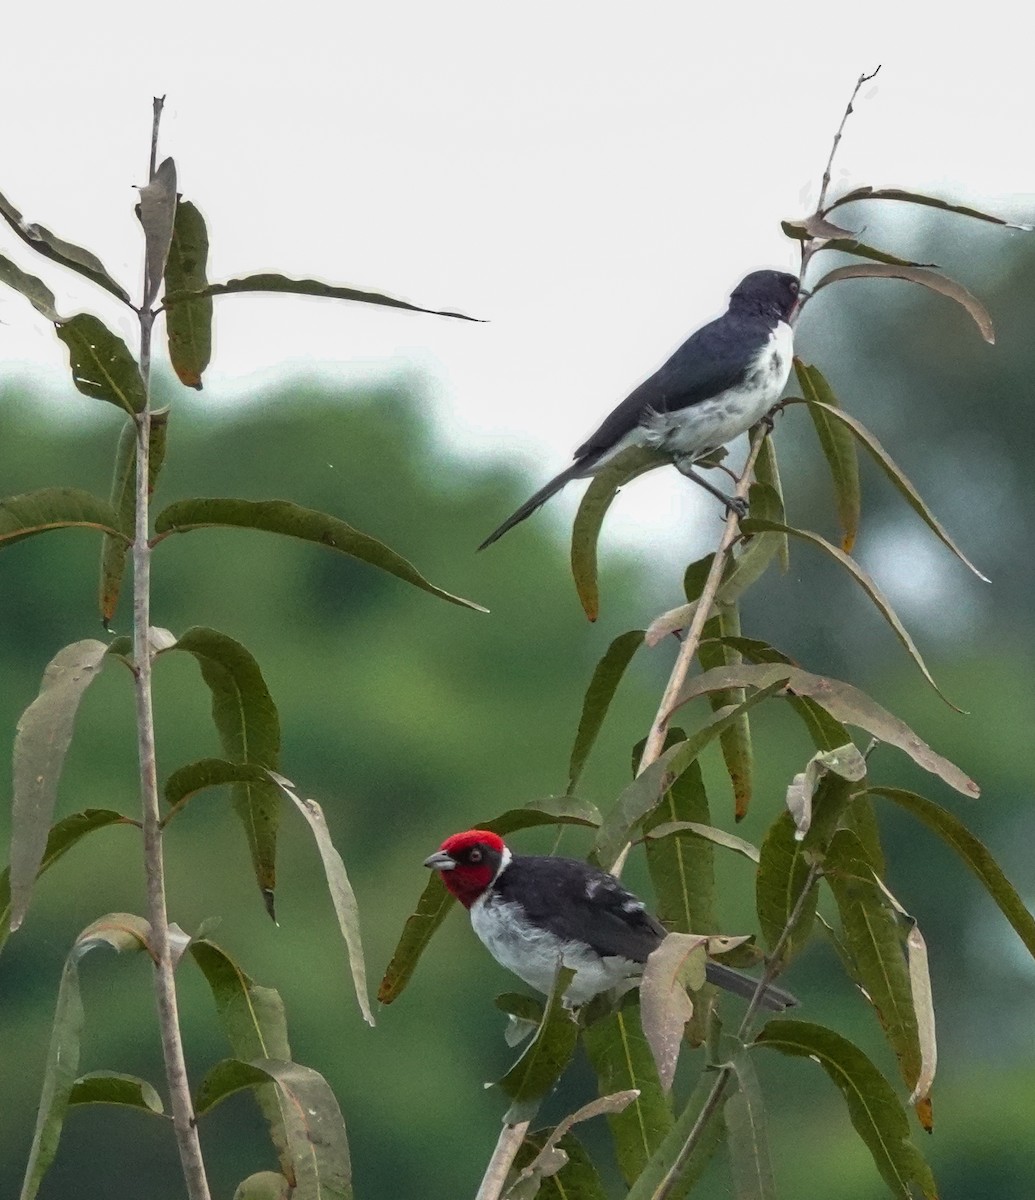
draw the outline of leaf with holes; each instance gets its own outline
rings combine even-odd
[[[146,392],[137,362],[124,341],[111,331],[95,316],[83,313],[58,323],[55,328],[58,338],[68,347],[73,383],[82,394],[108,402],[131,414],[142,412],[146,403]]]

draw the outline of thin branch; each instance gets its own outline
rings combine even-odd
[[[831,182],[832,168],[834,160],[847,120],[854,110],[853,105],[856,98],[863,85],[873,79],[879,72],[881,68],[879,64],[876,69],[868,74],[861,74],[855,85],[837,130],[834,136],[830,154],[822,178],[821,187],[817,206],[817,212],[822,212],[828,189]]]
[[[156,172],[157,160],[158,135],[161,116],[164,107],[165,95],[153,98],[153,117],[148,180],[153,180]]]
[[[530,1122],[527,1120],[516,1125],[504,1124],[494,1152],[487,1167],[478,1191],[474,1200],[498,1200],[514,1161],[527,1133]]]
[[[169,938],[152,701],[152,650],[150,637],[149,457],[151,421],[150,393],[151,341],[155,313],[144,304],[139,311],[140,365],[147,403],[137,416],[136,515],[133,555],[133,630],[135,691],[148,917],[151,927],[151,942],[156,960],[154,982],[159,1025],[174,1128],[189,1200],[209,1200],[210,1194],[198,1136],[183,1051]],[[159,122],[164,98],[155,98],[149,178],[154,178]]]

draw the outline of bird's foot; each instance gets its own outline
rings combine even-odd
[[[743,519],[747,517],[749,508],[747,499],[739,496],[724,497],[727,516],[731,512],[735,513],[739,519]]]

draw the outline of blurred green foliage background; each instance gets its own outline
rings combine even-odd
[[[283,721],[283,772],[322,804],[358,894],[370,974],[376,983],[426,876],[420,862],[447,833],[562,789],[584,689],[610,639],[679,601],[682,570],[719,527],[711,518],[687,533],[685,554],[645,548],[605,556],[602,620],[587,627],[568,577],[563,529],[543,514],[482,556],[472,548],[531,486],[506,468],[470,464],[440,448],[418,378],[400,374],[364,391],[331,386],[315,375],[273,385],[247,406],[160,385],[174,409],[158,505],[195,494],[282,497],[332,512],[405,554],[434,582],[489,606],[488,617],[447,605],[345,557],[256,533],[208,530],[167,539],[156,554],[154,621],[175,631],[206,623],[242,641],[259,659]],[[1033,578],[1032,403],[1035,253],[1024,238],[938,216],[923,226],[889,223],[867,240],[935,259],[984,298],[997,324],[999,345],[987,348],[955,306],[901,284],[855,284],[823,293],[805,314],[798,352],[821,367],[844,404],[878,435],[993,586],[970,578],[864,461],[864,522],[857,553],[890,593],[961,717],[933,695],[863,596],[833,566],[795,545],[789,574],[768,574],[745,603],[744,634],[768,639],[812,670],[852,679],[980,781],[984,798],[968,803],[884,750],[873,761],[876,780],[919,789],[958,813],[988,843],[1023,896],[1035,895],[1032,848]],[[328,1076],[349,1126],[358,1198],[473,1195],[506,1105],[481,1087],[510,1064],[493,995],[513,986],[455,913],[440,932],[406,993],[368,1030],[357,1012],[316,851],[298,814],[284,812],[275,928],[253,883],[243,832],[220,791],[192,800],[167,837],[171,917],[187,930],[218,915],[214,937],[258,981],[282,992],[295,1056]],[[980,888],[948,851],[900,814],[882,810],[893,888],[924,930],[930,948],[941,1048],[933,1137],[923,1139],[946,1200],[1030,1197],[1035,1095],[1033,963]],[[77,931],[105,911],[145,909],[137,831],[119,827],[90,837],[41,880],[28,920],[0,957],[0,1195],[15,1195],[28,1151],[60,967]],[[7,548],[0,561],[0,739],[7,745],[52,653],[75,639],[96,635],[97,537],[61,531]],[[781,1195],[861,1200],[882,1194],[881,1183],[836,1094],[818,1068],[759,1055]],[[0,487],[4,496],[56,484],[106,491],[121,415],[72,392],[43,397],[29,376],[0,379]],[[121,1110],[72,1111],[44,1198],[171,1200],[182,1192],[172,1134],[161,1121]],[[87,693],[61,787],[59,816],[91,806],[137,810],[129,677],[113,662]],[[147,963],[94,953],[82,966],[87,1022],[82,1068],[126,1070],[162,1082]],[[639,653],[623,685],[579,793],[606,807],[628,779],[630,748],[647,730],[675,645]],[[171,657],[158,664],[156,707],[161,773],[219,750],[195,663]],[[895,1077],[872,1014],[819,938],[788,976],[810,1018],[854,1037]],[[754,807],[738,832],[757,842],[781,806],[785,784],[812,751],[785,706],[770,701],[754,717],[758,782]],[[242,1093],[205,1119],[202,1131],[214,1194],[227,1197],[246,1173],[275,1165],[254,1101]],[[830,485],[807,416],[793,409],[775,431],[792,523],[834,534]],[[192,1079],[227,1054],[202,976],[185,961],[178,972]],[[746,863],[721,857],[724,933],[753,929],[752,875]],[[556,1118],[590,1097],[593,1079],[579,1064],[543,1116]],[[715,822],[731,827],[731,806],[716,751],[706,762]],[[729,1189],[720,1159],[699,1194],[723,1197]],[[550,850],[553,833],[515,835],[521,850]],[[565,832],[561,850],[582,853],[581,835]],[[607,1140],[599,1131],[587,1139],[603,1155]],[[129,629],[125,597],[115,630]]]

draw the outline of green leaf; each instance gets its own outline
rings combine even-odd
[[[195,1107],[197,1116],[201,1117],[229,1095],[246,1088],[255,1088],[273,1082],[285,1129],[290,1170],[286,1174],[294,1189],[293,1200],[352,1200],[351,1167],[346,1130],[337,1102],[326,1080],[316,1071],[293,1062],[261,1058],[247,1062],[235,1059],[225,1060],[212,1068],[199,1087]]]
[[[0,501],[0,548],[40,533],[59,528],[92,528],[123,538],[119,527],[117,514],[109,503],[79,489],[63,488],[46,488],[29,493],[13,496]]]
[[[876,188],[865,186],[850,191],[833,202],[825,211],[828,213],[843,205],[861,200],[884,199],[909,202],[967,216],[987,222],[1029,232],[1035,227],[1031,225],[1015,223],[970,207],[951,203],[942,199],[906,190],[890,188]]]
[[[278,713],[255,659],[239,642],[210,628],[194,627],[186,631],[170,649],[189,652],[197,659],[204,679],[212,694],[212,716],[225,753],[232,761],[274,769],[279,765],[280,729]],[[276,881],[276,845],[281,803],[278,787],[270,780],[235,783],[232,788],[232,803],[244,825],[253,862],[256,879],[271,919]]]
[[[786,525],[748,518],[741,527],[746,533],[758,530],[776,530],[802,539],[822,549],[843,566],[863,589],[891,627],[896,636],[932,687],[951,707],[955,708],[938,687],[912,639],[887,599],[869,575],[851,557],[819,535],[810,531],[796,529]]]
[[[837,904],[842,928],[842,940],[853,960],[860,982],[875,1010],[889,1043],[896,1055],[903,1078],[910,1090],[916,1085],[921,1069],[921,1054],[916,1014],[914,1010],[909,971],[904,950],[904,937],[897,915],[874,878],[872,865],[860,841],[852,831],[843,828],[835,834],[825,855],[825,876]]]
[[[145,281],[142,308],[150,309],[160,289],[172,239],[177,199],[175,165],[172,158],[166,158],[156,169],[148,184],[140,188],[140,202],[137,213],[145,235]]]
[[[100,809],[88,809],[63,819],[52,826],[47,837],[45,848],[36,873],[36,879],[84,837],[95,830],[105,828],[115,824],[136,825],[136,822],[116,811]],[[4,945],[10,932],[11,899],[10,878],[10,869],[6,867],[0,875],[0,949]]]
[[[136,361],[125,342],[93,315],[81,313],[54,326],[57,336],[68,348],[74,386],[84,395],[109,402],[131,414],[142,412],[146,404],[146,390]]]
[[[221,498],[198,498],[174,503],[155,517],[156,543],[169,534],[214,527],[244,528],[296,537],[351,556],[387,572],[427,592],[455,604],[482,612],[489,611],[480,605],[445,591],[430,583],[412,564],[375,538],[362,533],[335,517],[282,500],[261,501]]]
[[[553,1089],[572,1057],[578,1037],[578,1024],[570,1008],[564,1005],[564,996],[575,974],[575,968],[559,966],[538,1031],[517,1061],[496,1084],[512,1101],[504,1120],[508,1124],[517,1124],[531,1119],[542,1101]]]
[[[985,341],[994,345],[995,337],[992,321],[986,309],[967,289],[954,280],[929,269],[905,265],[871,262],[852,264],[836,268],[820,279],[812,288],[812,298],[821,289],[839,281],[858,278],[893,278],[916,283],[954,300],[964,308],[977,325]]]
[[[85,1020],[79,985],[78,962],[90,950],[103,943],[119,951],[146,948],[147,923],[128,914],[110,914],[89,926],[79,935],[65,963],[59,988],[34,1135],[19,1200],[34,1200],[43,1178],[56,1156],[66,1110],[76,1084],[82,1033]]]
[[[668,462],[665,457],[645,447],[630,447],[619,455],[605,468],[593,477],[581,501],[573,524],[571,546],[571,567],[576,590],[586,616],[591,621],[596,621],[599,614],[599,595],[597,565],[597,544],[604,517],[620,488],[639,476]]]
[[[211,296],[203,295],[197,298],[166,305],[166,327],[170,362],[181,384],[200,390],[202,386],[202,376],[211,359],[213,303]],[[207,287],[207,264],[209,241],[205,222],[200,212],[192,202],[180,200],[177,205],[171,245],[165,269],[166,294],[201,292]]]
[[[772,682],[767,686],[758,690],[740,705],[716,716],[687,738],[666,750],[624,790],[601,824],[592,852],[593,860],[609,870],[640,823],[659,803],[664,793],[708,744],[741,715],[785,685],[786,677]]]
[[[710,811],[699,763],[694,761],[664,793],[661,802],[644,823],[647,863],[656,899],[656,914],[667,929],[683,933],[712,930],[719,927],[715,911],[714,851],[711,842],[694,834],[693,826],[709,826]],[[661,829],[678,822],[682,829],[662,836]],[[669,729],[669,733],[680,740],[686,740],[682,731]]]
[[[134,1108],[157,1115],[162,1115],[164,1111],[162,1100],[155,1088],[147,1081],[132,1075],[98,1070],[79,1077],[72,1086],[68,1099],[68,1105],[85,1104],[115,1104]]]
[[[720,734],[720,746],[733,792],[735,819],[739,821],[746,815],[750,805],[753,787],[753,753],[749,718],[746,712]],[[733,603],[719,603],[717,616],[705,625],[704,636],[698,650],[698,658],[703,669],[722,666],[737,667],[742,661],[740,652],[725,639],[741,636],[739,608]],[[732,689],[727,692],[714,693],[709,696],[710,705],[715,713],[729,706],[742,704],[745,698],[745,689]]]
[[[762,845],[756,880],[756,905],[761,931],[771,953],[781,939],[808,881],[810,865],[802,844],[796,837],[794,821],[787,811],[781,813],[771,825]],[[791,932],[784,942],[779,961],[782,966],[788,964],[807,944],[815,917],[819,884],[814,879]]]
[[[427,883],[415,910],[407,919],[398,943],[380,984],[378,992],[378,1002],[388,1005],[399,996],[408,983],[425,948],[455,902],[442,883],[440,875],[435,871]],[[599,824],[599,815],[591,805],[565,797],[557,801],[545,802],[539,806],[509,810],[498,818],[480,823],[473,827],[494,831],[502,836],[520,829],[544,825],[578,825],[592,827]]]
[[[241,763],[215,758],[208,758],[191,763],[179,768],[168,777],[164,789],[165,799],[170,808],[162,823],[167,824],[178,811],[196,794],[204,789],[239,783],[265,784],[271,780],[267,769],[257,764]]]
[[[567,790],[570,794],[579,781],[587,759],[602,726],[604,719],[626,669],[636,651],[643,643],[643,630],[631,630],[614,639],[597,666],[585,695],[581,717],[570,759]]]
[[[838,1034],[818,1025],[790,1020],[776,1019],[768,1022],[754,1044],[774,1049],[786,1055],[807,1058],[819,1063],[845,1097],[853,1126],[869,1150],[882,1177],[894,1195],[910,1200],[914,1184],[928,1200],[936,1200],[936,1188],[930,1169],[910,1137],[906,1112],[886,1079],[862,1051]]]
[[[616,1011],[589,1025],[583,1032],[583,1042],[598,1080],[599,1092],[604,1095],[636,1089],[640,1095],[621,1112],[607,1116],[620,1171],[627,1184],[632,1185],[671,1128],[673,1120],[670,1104],[662,1089],[654,1059],[641,1027],[638,996],[635,991],[626,994]]]
[[[26,915],[33,885],[45,856],[62,767],[71,739],[78,707],[84,692],[101,668],[107,646],[96,639],[86,639],[62,648],[54,657],[45,670],[39,694],[21,716],[16,731],[13,758],[13,786],[10,857],[10,930],[17,930]]]
[[[127,304],[131,304],[129,295],[108,273],[99,259],[89,251],[59,238],[41,225],[26,222],[20,212],[0,193],[0,214],[20,239],[41,255],[68,268],[88,278]]]
[[[333,844],[321,806],[314,800],[301,798],[294,791],[291,782],[271,771],[271,776],[285,794],[296,806],[310,827],[317,845],[334,910],[345,945],[357,1000],[364,1019],[371,1027],[375,1024],[368,997],[365,962],[360,931],[358,904],[341,856]]]
[[[106,629],[115,615],[125,572],[125,565],[135,533],[136,507],[136,449],[137,429],[134,419],[127,419],[120,434],[114,467],[110,502],[117,518],[120,535],[105,534],[102,539],[99,601],[102,623]],[[148,495],[152,493],[165,458],[167,442],[169,407],[151,412],[148,463]]]
[[[55,308],[55,297],[49,288],[37,277],[22,271],[17,265],[0,254],[0,282],[17,291],[26,298],[39,313],[55,324],[61,319]]]
[[[209,984],[222,1028],[236,1058],[291,1060],[284,1006],[279,993],[274,989],[258,986],[227,953],[214,943],[204,938],[191,940],[189,951]],[[255,1086],[256,1100],[269,1127],[272,1141],[277,1150],[282,1169],[290,1172],[291,1166],[287,1134],[275,1087],[271,1082]]]
[[[658,841],[683,833],[691,835],[693,839],[700,839],[731,850],[757,864],[760,856],[759,850],[748,841],[714,826],[691,821],[665,821],[644,831],[644,840],[648,849]],[[697,928],[717,928],[718,921],[702,922],[698,921]],[[668,927],[669,921],[662,921]],[[687,771],[682,778],[686,779]]]
[[[249,1176],[240,1183],[235,1191],[233,1200],[291,1200],[293,1190],[288,1180],[278,1172],[264,1171]]]
[[[839,423],[847,429],[871,455],[903,497],[946,547],[982,581],[989,582],[988,578],[967,558],[930,510],[916,489],[874,436],[861,423],[839,408],[825,403],[818,399],[805,400],[811,411],[822,411],[830,422]],[[798,403],[792,398],[788,403]]]
[[[785,513],[785,504],[774,439],[769,436],[762,439],[754,470],[758,483],[771,490],[778,503],[781,514]],[[777,553],[782,571],[786,572],[790,566],[788,538],[784,537],[779,539]]]
[[[481,320],[455,311],[430,309],[380,293],[366,291],[344,286],[333,285],[310,279],[295,280],[278,274],[264,273],[230,280],[225,283],[208,284],[203,288],[175,293],[167,292],[162,303],[167,306],[208,296],[254,292],[281,293],[352,301],[477,322]]]
[[[732,1057],[731,1064],[738,1086],[726,1101],[724,1108],[734,1196],[738,1200],[775,1200],[777,1193],[769,1145],[765,1108],[760,1084],[753,1064],[745,1050]]]
[[[794,364],[797,377],[804,394],[833,481],[837,508],[842,534],[842,550],[850,555],[857,538],[861,507],[861,495],[857,452],[855,442],[849,431],[828,414],[829,409],[839,409],[837,400],[826,379],[818,369],[796,358]]]
[[[692,1190],[725,1137],[725,1119],[721,1109],[716,1109],[706,1122],[691,1153],[674,1178],[674,1172],[688,1139],[696,1127],[711,1094],[714,1078],[707,1074],[699,1083],[667,1134],[637,1177],[625,1200],[657,1200],[661,1194],[676,1200]]]
[[[914,815],[941,838],[961,859],[981,883],[1020,938],[1031,955],[1035,958],[1035,919],[990,852],[953,814],[923,796],[908,790],[885,787],[868,788],[868,795],[878,795],[890,800]]]

